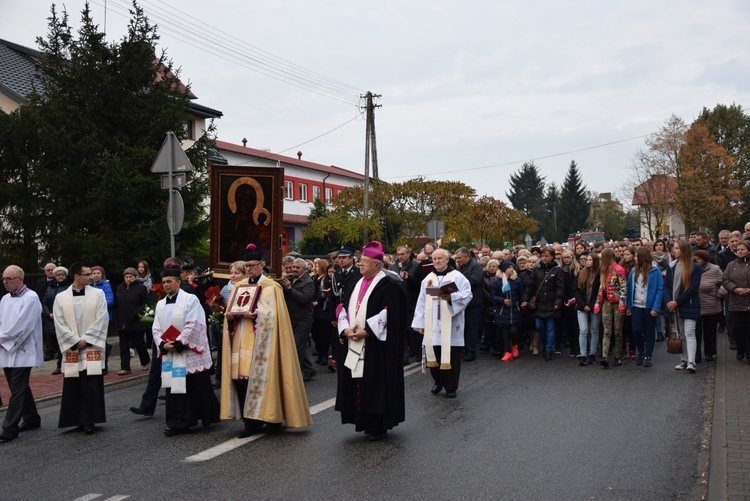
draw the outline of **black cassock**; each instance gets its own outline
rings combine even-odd
[[[352,379],[351,370],[344,366],[349,342],[338,343],[338,389],[335,409],[340,412],[343,424],[351,423],[355,425],[357,431],[391,429],[405,420],[404,375],[403,370],[403,337],[406,333],[407,321],[406,315],[407,301],[403,286],[398,283],[399,278],[389,277],[386,271],[386,276],[375,285],[367,303],[366,318],[374,317],[387,307],[387,341],[379,341],[368,325],[366,327],[364,369],[362,378]],[[354,319],[349,321],[353,325]]]

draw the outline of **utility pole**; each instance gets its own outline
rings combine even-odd
[[[369,216],[369,202],[370,180],[370,163],[372,159],[372,179],[379,180],[376,142],[374,109],[382,106],[373,104],[373,98],[380,98],[382,95],[376,95],[368,91],[366,95],[362,96],[365,100],[366,122],[365,155],[364,186],[364,216],[366,220]],[[368,233],[365,225],[363,236],[363,245],[367,243],[368,239]]]

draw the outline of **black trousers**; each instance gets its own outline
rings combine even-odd
[[[15,435],[19,434],[19,427],[22,417],[24,422],[33,423],[40,423],[41,419],[38,413],[31,390],[29,386],[29,380],[31,371],[31,367],[15,368],[11,368],[7,367],[3,369],[11,394],[2,428],[6,432]]]
[[[232,384],[235,386],[241,411],[243,414],[245,405],[248,386],[248,379],[241,379],[239,380],[232,380]],[[250,431],[257,432],[265,422],[259,420],[244,418],[243,416],[243,422],[246,429]]]
[[[456,392],[458,388],[459,383],[462,355],[463,347],[456,347],[452,346],[450,356],[451,369],[447,370],[440,370],[440,368],[429,368],[435,384],[444,387],[447,392]],[[441,346],[433,346],[438,365],[440,364],[441,356]]]
[[[750,354],[748,350],[750,346],[750,312],[730,312],[731,322],[734,330],[736,345],[737,343],[737,355],[742,355],[746,356]]]
[[[130,347],[132,346],[136,351],[139,357],[142,366],[146,366],[149,362],[149,356],[145,341],[145,335],[144,331],[130,330],[124,330],[119,333],[121,365],[121,370],[131,371],[130,358]]]
[[[140,407],[144,409],[148,414],[153,414],[157,405],[158,395],[161,388],[161,381],[162,363],[161,358],[157,358],[157,350],[154,344],[152,347],[152,362],[150,368],[148,380],[146,389],[142,397]]]
[[[696,342],[697,340],[696,356],[700,357],[702,352],[704,356],[716,356],[716,341],[717,329],[720,319],[724,316],[721,314],[715,314],[713,315],[701,315],[696,325]]]

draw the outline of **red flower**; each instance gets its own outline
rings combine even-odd
[[[219,294],[220,290],[219,286],[215,284],[215,286],[210,287],[205,291],[205,295],[206,299],[211,299],[218,294]]]

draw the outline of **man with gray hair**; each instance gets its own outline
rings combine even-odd
[[[478,343],[481,338],[482,324],[482,313],[484,278],[484,272],[476,260],[472,258],[471,253],[468,248],[462,247],[455,252],[454,259],[457,265],[457,269],[463,274],[470,284],[473,297],[464,311],[465,321],[464,340],[465,338],[464,361],[470,362],[476,359]]]
[[[303,259],[299,258],[292,260],[291,267],[287,266],[287,261],[285,257],[285,269],[290,269],[291,273],[287,273],[279,282],[283,289],[296,344],[297,351],[304,382],[310,381],[316,373],[307,352],[308,343],[312,328],[313,320],[313,308],[312,304],[315,293],[315,284],[307,272],[307,264]]]
[[[17,438],[19,432],[40,427],[41,422],[29,384],[29,380],[32,367],[43,367],[41,305],[37,296],[28,290],[24,283],[24,272],[20,267],[12,265],[3,270],[2,281],[7,293],[0,301],[0,364],[3,368],[11,395],[0,435],[0,442],[6,442]]]

